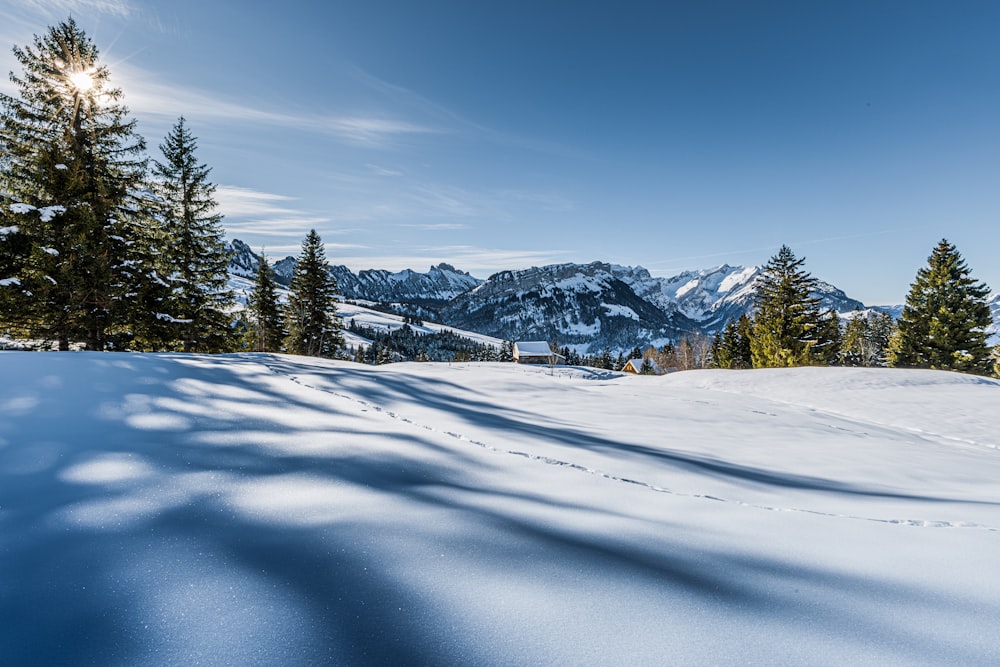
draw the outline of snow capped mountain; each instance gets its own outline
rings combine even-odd
[[[725,265],[696,271],[687,271],[671,277],[654,277],[644,268],[594,262],[587,265],[567,263],[496,273],[484,281],[443,262],[422,273],[408,269],[397,272],[373,269],[354,272],[342,265],[330,267],[341,294],[347,299],[410,305],[414,312],[447,325],[502,339],[542,339],[576,347],[577,351],[626,350],[638,345],[659,344],[693,334],[715,334],[731,319],[751,311],[761,268]],[[821,307],[845,314],[866,306],[829,283],[819,281],[814,296],[820,299]],[[231,243],[230,274],[252,279],[261,259],[243,242],[235,238]],[[288,285],[296,260],[291,255],[272,264],[279,283]],[[1000,342],[1000,292],[989,298],[995,324],[990,330],[993,342]],[[898,317],[901,306],[876,308]]]
[[[228,249],[232,254],[229,265],[229,273],[238,276],[249,278],[254,278],[259,265],[260,258],[246,243],[238,239],[235,239],[228,244]]]
[[[343,297],[349,299],[410,305],[415,311],[450,326],[504,339],[537,339],[552,340],[592,353],[606,348],[621,350],[644,344],[660,344],[696,333],[713,334],[729,320],[751,309],[760,268],[724,265],[699,271],[688,271],[669,278],[654,277],[644,268],[595,262],[584,265],[567,263],[498,273],[484,281],[443,262],[423,274],[409,269],[397,272],[373,269],[354,272],[342,264],[329,268]],[[260,259],[244,242],[233,239],[230,273],[249,279],[256,272]],[[830,284],[820,282],[816,293],[825,307],[845,312],[864,306]],[[279,284],[289,284],[296,261],[291,255],[272,264]]]
[[[749,311],[752,307],[760,268],[724,265],[710,269],[685,272],[669,278],[652,277],[646,269],[595,262],[587,265],[563,264],[495,274],[482,285],[455,298],[442,311],[442,321],[504,338],[539,338],[573,345],[591,353],[606,348],[625,349],[644,344],[659,344],[695,333],[711,334],[723,327],[729,319]],[[818,282],[816,294],[824,308],[846,313],[864,305],[828,283]]]
[[[688,272],[666,279],[660,279],[662,292],[666,297],[674,300],[685,315],[699,322],[703,330],[710,333],[720,330],[731,319],[749,312],[752,308],[757,288],[757,283],[762,271],[761,267],[748,267],[723,265],[712,269]],[[841,290],[826,282],[818,281],[813,296],[819,299],[821,309],[831,309],[839,313],[846,313],[864,307],[863,303],[849,297]]]
[[[425,305],[442,305],[459,294],[484,282],[446,263],[441,263],[431,267],[427,273],[421,273],[408,269],[397,272],[373,269],[363,270],[356,274],[344,265],[331,266],[330,271],[337,281],[340,294],[346,298],[386,303],[404,302]],[[229,273],[239,276],[253,278],[261,259],[247,244],[235,238],[228,246],[233,255],[229,267]],[[287,286],[290,282],[297,259],[289,256],[275,262],[272,267],[278,283]]]
[[[330,270],[337,280],[339,291],[346,297],[388,303],[406,302],[424,306],[440,306],[462,293],[479,285],[482,281],[445,263],[431,267],[427,273],[419,273],[409,269],[394,273],[386,270],[363,270],[355,274],[345,266],[332,266]]]
[[[561,345],[573,345],[589,352],[605,348],[629,348],[640,342],[655,343],[699,330],[696,323],[678,311],[675,305],[654,303],[637,293],[636,288],[648,292],[648,281],[652,279],[645,270],[594,262],[588,265],[564,264],[497,273],[475,288],[457,296],[442,311],[442,321],[502,338],[555,340]]]

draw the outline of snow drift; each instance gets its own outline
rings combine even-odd
[[[508,364],[410,364],[376,367],[275,355],[213,356],[0,352],[0,646],[8,664],[848,664],[997,664],[1000,606],[1000,454],[994,418],[1000,407],[1000,382],[939,372],[838,369],[691,372],[659,377],[636,377],[578,368],[530,368]]]

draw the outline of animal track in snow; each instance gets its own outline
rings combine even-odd
[[[548,465],[562,467],[606,479],[610,481],[641,487],[653,492],[688,498],[693,498],[736,505],[752,509],[774,512],[803,513],[840,519],[845,519],[923,528],[972,528],[1000,533],[1000,528],[972,522],[954,522],[934,520],[906,519],[889,519],[798,508],[781,507],[728,499],[706,494],[681,492],[640,480],[618,476],[593,468],[543,455],[532,454],[528,452],[500,448],[453,431],[440,431],[434,427],[416,422],[358,397],[305,383],[296,376],[280,370],[262,360],[261,364],[273,374],[287,379],[303,387],[355,403],[360,406],[362,412],[372,411],[409,425],[446,436],[496,453],[516,456]],[[828,426],[863,436],[869,435],[832,425]],[[752,412],[774,417],[778,414],[753,410]],[[851,422],[862,423],[842,415],[833,415]],[[943,439],[960,440],[943,436],[935,436]]]

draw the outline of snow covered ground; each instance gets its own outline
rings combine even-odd
[[[382,331],[391,332],[404,326],[404,317],[364,307],[356,303],[347,303],[339,296],[336,308],[342,322],[345,344],[348,348],[367,347],[373,341],[347,330],[352,319],[359,325]],[[445,331],[449,331],[480,344],[490,346],[499,349],[504,342],[500,339],[431,322],[425,322],[420,325],[410,325],[417,335],[439,333]],[[231,274],[227,285],[234,292],[239,309],[243,308],[254,288],[253,280]],[[283,288],[278,288],[279,301],[283,303],[287,301],[288,291]],[[3,349],[3,339],[0,339],[0,349]]]
[[[0,352],[0,663],[14,665],[367,664],[500,665],[555,664],[927,664],[996,665],[1000,660],[1000,444],[1000,382],[931,371],[813,368],[772,371],[697,371],[658,377],[625,376],[591,369],[526,367],[509,364],[404,364],[374,367],[277,355],[214,356]]]

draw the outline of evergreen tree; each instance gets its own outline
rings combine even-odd
[[[872,365],[868,363],[870,355],[867,344],[868,319],[857,308],[854,316],[847,321],[844,329],[841,353],[841,363],[846,366],[856,367]]]
[[[155,189],[162,201],[164,250],[160,257],[161,272],[172,287],[170,310],[161,316],[174,326],[174,337],[185,352],[218,352],[233,348],[231,310],[235,299],[228,285],[228,264],[231,256],[226,247],[221,226],[222,215],[214,212],[217,205],[213,198],[215,185],[208,181],[209,168],[199,162],[195,154],[198,144],[181,117],[159,147],[164,157],[164,162],[154,161]]]
[[[247,339],[250,350],[261,352],[280,352],[285,335],[284,326],[284,315],[278,300],[276,282],[273,270],[268,263],[262,251],[255,279],[254,288],[247,301]]]
[[[738,319],[731,319],[723,330],[716,335],[712,350],[712,367],[728,369],[747,369],[752,367],[752,361],[750,341],[753,327],[752,321],[746,314],[742,314]]]
[[[286,350],[290,353],[313,356],[332,356],[343,346],[340,319],[336,312],[336,281],[329,271],[322,242],[315,230],[311,230],[305,239],[291,279],[289,300],[286,309],[287,335],[285,343]],[[370,353],[376,353],[374,361],[378,362],[377,350],[374,343],[369,348]]]
[[[811,363],[818,365],[836,365],[839,361],[843,335],[839,314],[831,309],[829,309],[820,313],[814,337],[816,344],[811,347],[812,358]]]
[[[986,329],[993,323],[986,298],[990,291],[986,285],[971,278],[969,268],[954,245],[943,238],[928,259],[928,266],[919,269],[906,300],[903,312],[898,323],[898,335],[895,339],[890,361],[893,366],[941,369],[986,375],[991,371],[991,351],[987,343]]]
[[[121,305],[119,317],[127,323],[126,327],[117,329],[110,343],[117,348],[153,351],[167,349],[175,328],[166,312],[171,309],[172,287],[157,270],[163,250],[164,238],[162,232],[161,200],[149,189],[139,192],[138,205],[148,223],[144,228],[144,242],[133,242],[123,246],[123,270],[128,273],[127,280],[134,286]]]
[[[68,349],[71,341],[83,341],[89,349],[103,349],[111,343],[115,328],[128,329],[129,306],[149,278],[148,270],[136,260],[149,250],[148,221],[141,218],[146,209],[139,195],[145,179],[144,141],[135,132],[135,120],[128,120],[120,89],[110,87],[108,70],[98,62],[98,50],[72,18],[33,38],[33,44],[12,50],[24,73],[10,76],[17,96],[0,94],[0,191],[18,210],[16,223],[23,243],[12,263],[16,264],[14,291],[9,289],[0,314],[0,322],[15,322],[26,335],[58,342],[59,349]]]
[[[818,299],[812,295],[816,286],[816,279],[802,269],[804,259],[797,259],[788,246],[782,246],[778,253],[765,265],[755,300],[755,312],[750,343],[752,360],[754,368],[826,364],[834,362],[838,353],[839,327],[836,313],[821,313]]]
[[[885,365],[888,346],[895,325],[890,314],[884,313],[867,316],[856,310],[854,317],[849,319],[843,331],[843,337],[841,347],[841,363],[847,366],[862,366],[869,367]]]
[[[15,215],[8,209],[8,204],[0,193],[0,333],[20,333],[13,327],[16,323],[12,317],[5,317],[3,313],[13,313],[20,291],[20,280],[18,276],[24,267],[30,247],[29,240],[26,234],[20,232],[19,226],[15,224]]]

